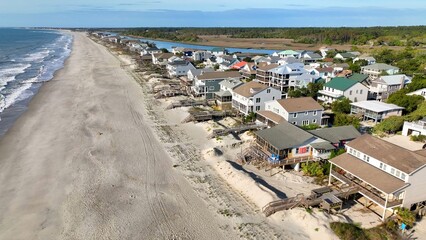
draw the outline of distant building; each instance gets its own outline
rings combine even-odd
[[[337,53],[334,58],[337,59],[339,59],[345,61],[348,59],[352,59],[356,57],[354,54],[347,52],[345,53]]]
[[[178,77],[187,75],[187,72],[191,69],[195,69],[195,67],[191,64],[193,63],[183,60],[175,60],[177,61],[169,62],[167,64],[167,69],[169,76],[174,77]]]
[[[375,79],[379,77],[384,73],[385,73],[388,75],[394,75],[398,73],[399,73],[399,68],[387,64],[381,63],[378,63],[374,64],[361,67],[361,73],[369,75],[370,79],[374,80]]]

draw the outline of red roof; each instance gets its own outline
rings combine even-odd
[[[232,66],[233,69],[238,69],[238,70],[243,68],[247,63],[248,62],[242,61]]]

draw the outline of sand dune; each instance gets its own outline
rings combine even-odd
[[[39,94],[33,99],[27,111],[0,141],[0,239],[184,239],[231,239],[233,235],[223,236],[219,228],[219,221],[208,209],[205,202],[198,198],[186,180],[173,169],[171,161],[144,119],[143,93],[137,83],[120,68],[120,62],[103,47],[93,42],[82,34],[74,34],[73,51],[64,68],[58,72],[54,79],[42,87]]]

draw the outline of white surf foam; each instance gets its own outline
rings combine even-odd
[[[27,54],[27,56],[23,59],[24,61],[33,62],[40,62],[50,54],[53,51],[48,49],[43,49],[43,50],[33,53]]]
[[[17,75],[26,72],[24,71],[32,65],[30,64],[18,64],[6,69],[0,69],[0,87],[8,85],[7,84],[7,83],[13,81]]]

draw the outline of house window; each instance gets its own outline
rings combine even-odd
[[[357,157],[360,158],[360,152],[358,150],[357,155]]]
[[[297,125],[297,122],[294,122],[291,124],[296,125]]]
[[[404,180],[405,180],[406,176],[404,173],[401,173],[401,179]]]
[[[308,115],[308,112],[306,110],[305,115]]]
[[[293,117],[296,118],[297,118],[297,113],[293,113]]]
[[[215,89],[214,86],[209,86],[208,90],[209,89],[210,90],[214,90]]]
[[[269,89],[267,89],[267,93],[270,93],[272,91]]]
[[[380,169],[383,169],[383,163],[380,163]]]
[[[360,94],[362,94],[363,90],[360,90]]]
[[[358,94],[358,90],[356,90],[356,94]]]
[[[317,123],[317,120],[315,119],[314,118],[312,122],[314,123]]]
[[[349,148],[349,153],[352,154],[352,148]]]
[[[260,106],[256,106],[256,111],[259,111],[260,110]]]
[[[398,169],[396,172],[396,176],[399,178],[400,177],[400,173],[401,173]]]
[[[313,116],[316,116],[317,115],[317,111],[314,111],[313,114]]]
[[[262,98],[256,98],[256,103],[260,103],[261,99]]]
[[[309,125],[309,120],[303,120],[302,123],[302,125]]]
[[[273,95],[272,100],[275,100],[275,96],[274,97]]]
[[[349,95],[352,95],[352,90],[350,90],[349,93]]]
[[[369,162],[369,156],[368,156],[364,154],[364,161]]]
[[[391,168],[391,174],[394,175],[395,173],[395,169],[393,168]]]

